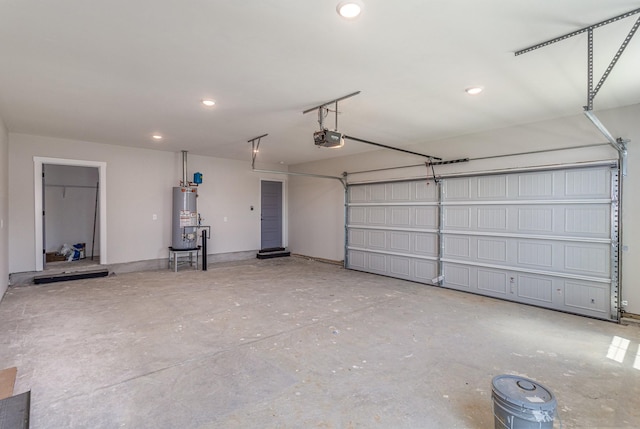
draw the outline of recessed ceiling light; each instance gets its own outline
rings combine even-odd
[[[465,92],[470,95],[475,95],[480,94],[483,90],[483,88],[479,86],[473,86],[475,87],[470,87],[465,89]]]
[[[158,141],[161,140],[162,140],[163,136],[159,134],[153,134],[152,137],[153,139]]]
[[[349,1],[342,1],[337,5],[336,9],[339,15],[345,18],[349,19],[353,19],[360,15],[363,9],[363,5],[360,1],[353,0]]]
[[[211,107],[215,105],[215,101],[211,99],[203,99],[202,102],[202,104],[208,107]]]

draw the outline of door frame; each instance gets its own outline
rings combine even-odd
[[[259,213],[261,217],[262,213],[262,182],[268,181],[271,182],[277,182],[281,183],[282,197],[282,212],[281,221],[282,235],[281,239],[282,243],[282,247],[287,248],[288,246],[287,223],[287,213],[286,209],[287,205],[286,192],[286,180],[282,180],[265,178],[261,178],[259,182]],[[262,221],[260,221],[259,236],[259,248],[263,247],[262,246]]]
[[[43,185],[42,176],[44,164],[63,165],[69,166],[92,167],[98,168],[99,182],[98,190],[99,194],[99,210],[100,226],[99,230],[100,244],[100,265],[104,265],[108,263],[107,252],[107,210],[106,187],[106,162],[56,158],[40,157],[34,156],[34,191],[35,235],[35,271],[43,271],[44,266],[43,255],[44,234],[43,209]]]

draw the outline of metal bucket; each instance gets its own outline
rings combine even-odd
[[[492,395],[495,425],[495,429],[552,429],[556,411],[557,402],[552,392],[535,381],[521,377],[509,375],[500,375],[493,378],[492,383]]]

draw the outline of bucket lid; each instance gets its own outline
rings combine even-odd
[[[554,411],[557,404],[556,398],[550,390],[535,381],[522,377],[510,375],[500,375],[493,378],[492,383],[493,393],[504,401],[527,409],[550,411]]]

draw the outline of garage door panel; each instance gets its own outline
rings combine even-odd
[[[468,291],[471,286],[471,270],[476,268],[474,267],[464,266],[455,264],[445,263],[443,266],[444,281],[443,286]]]
[[[506,263],[507,259],[509,244],[509,240],[497,238],[477,238],[476,243],[476,253],[478,261],[485,261],[493,263]]]
[[[412,253],[423,256],[430,256],[434,257],[438,256],[438,236],[434,233],[413,233],[412,236],[414,246],[412,250]]]
[[[519,297],[533,301],[543,305],[547,305],[552,304],[554,287],[552,278],[530,274],[518,274],[516,277],[517,292]]]
[[[568,272],[585,273],[605,278],[609,277],[610,269],[610,250],[608,245],[565,245],[564,252],[565,268]]]
[[[465,201],[469,200],[471,197],[471,191],[470,179],[466,178],[460,178],[456,179],[448,179],[442,183],[443,189],[443,200],[450,201],[454,201],[458,200]]]
[[[411,184],[408,182],[401,182],[397,183],[390,184],[390,201],[411,201]]]
[[[439,185],[423,180],[395,183],[349,185],[348,260],[346,267],[430,284],[435,283],[443,287],[605,319],[617,319],[617,260],[612,242],[617,235],[614,212],[617,208],[612,180],[617,180],[617,171],[613,165],[449,178],[442,178]]]
[[[517,192],[515,196],[519,199],[546,199],[552,197],[554,194],[554,176],[553,172],[535,172],[537,173],[521,174],[516,177],[517,185]]]
[[[367,252],[358,250],[349,250],[348,252],[349,268],[353,269],[362,270],[366,271],[367,267],[366,261],[367,256]]]
[[[389,238],[389,250],[394,252],[409,253],[411,252],[411,244],[412,240],[411,233],[407,232],[390,231],[388,232]]]
[[[497,231],[507,231],[509,226],[507,222],[508,216],[508,207],[479,207],[477,210],[477,221],[476,226],[478,230]]]
[[[610,211],[609,207],[589,205],[582,207],[568,207],[564,209],[564,232],[568,234],[577,234],[598,237],[608,237],[610,234],[610,226],[608,221],[610,217]]]
[[[568,307],[576,309],[576,311],[583,310],[605,314],[608,312],[610,300],[608,287],[594,283],[573,281],[567,281],[565,284],[565,300],[564,304]]]
[[[348,211],[349,219],[350,224],[355,225],[366,225],[367,216],[366,207],[359,207],[349,207]]]
[[[394,277],[404,278],[407,279],[411,279],[411,259],[407,257],[395,256],[389,256],[390,263],[389,264],[390,270],[389,274],[390,274]]]
[[[432,181],[424,181],[413,182],[413,196],[413,201],[424,202],[434,202],[438,201],[437,187]]]
[[[438,224],[438,211],[437,207],[417,207],[413,208],[414,213],[415,213],[413,226],[420,228],[429,228],[433,229],[437,228]]]
[[[507,273],[504,271],[487,269],[485,268],[477,268],[477,277],[476,284],[478,289],[482,291],[489,292],[492,294],[507,295],[508,280]]]
[[[373,272],[381,274],[389,274],[387,267],[387,259],[388,259],[387,255],[381,254],[372,253],[368,253],[367,258],[368,259],[367,263],[367,267]]]
[[[445,257],[462,258],[462,259],[471,260],[471,237],[449,236],[445,236],[443,240],[444,244],[444,248],[443,253]]]
[[[560,274],[562,273],[596,277],[604,279],[610,279],[610,243],[595,243],[573,242],[553,240],[537,240],[522,238],[482,236],[449,235],[445,234],[443,237],[443,259],[461,263],[470,263],[474,265],[497,265],[524,270],[528,269]]]
[[[444,227],[449,229],[464,230],[470,230],[472,225],[471,224],[471,208],[465,207],[444,207]]]
[[[364,230],[350,229],[349,232],[348,236],[349,238],[349,242],[352,246],[364,248],[366,244],[366,231]]]
[[[554,243],[548,242],[524,241],[516,240],[517,246],[516,260],[514,261],[514,265],[543,269],[553,269],[554,253],[553,251]]]
[[[609,299],[608,294],[609,288],[606,283],[600,283],[567,279],[551,276],[516,273],[508,270],[490,269],[479,267],[445,263],[444,268],[445,280],[442,287],[529,304],[601,318],[608,318]]]
[[[560,229],[556,226],[554,229],[554,211],[552,207],[542,207],[528,206],[526,207],[518,207],[512,211],[517,214],[517,222],[515,228],[516,231],[520,233],[543,234],[552,234],[554,231]]]
[[[412,223],[412,219],[413,209],[410,207],[403,206],[401,207],[392,207],[388,209],[389,213],[388,220],[389,218],[389,226],[400,227],[411,227]]]
[[[370,249],[379,250],[387,250],[387,241],[386,239],[387,235],[386,231],[368,230],[366,233],[366,247]]]
[[[387,199],[387,185],[383,184],[378,185],[370,185],[368,192],[368,201],[373,202],[385,202]]]
[[[470,231],[504,234],[518,234],[532,236],[548,236],[610,239],[610,229],[611,207],[608,203],[592,204],[583,203],[579,205],[561,204],[545,205],[541,204],[537,205],[511,205],[507,206],[495,205],[488,206],[478,205],[473,206],[459,205],[443,207],[443,232]]]
[[[432,260],[419,259],[409,256],[388,254],[383,252],[377,253],[366,251],[350,249],[348,253],[349,259],[349,268],[351,269],[385,275],[392,277],[405,279],[418,282],[432,284],[434,277],[437,277],[438,265],[436,261]]]
[[[425,283],[432,284],[434,278],[438,277],[438,265],[436,261],[422,260],[416,259],[413,260],[414,274],[415,279],[420,282]]]
[[[565,196],[569,197],[590,198],[608,198],[610,195],[609,172],[603,169],[598,169],[594,170],[577,170],[565,172]]]
[[[508,174],[446,179],[446,183],[443,189],[443,201],[486,200],[498,201],[503,200],[521,200],[542,199],[546,200],[608,198],[610,197],[609,179],[610,175],[609,168],[563,170],[553,171],[527,172]]]
[[[368,225],[373,225],[382,226],[386,225],[387,221],[387,217],[386,215],[387,211],[385,207],[367,207],[366,210],[367,215],[366,217]]]
[[[350,187],[348,193],[350,203],[363,203],[367,202],[367,192],[368,188],[365,186],[360,186],[356,187]]]
[[[505,199],[508,197],[507,190],[507,176],[487,176],[485,177],[479,177],[474,180],[472,179],[468,179],[472,182],[476,182],[476,195],[478,199]]]

